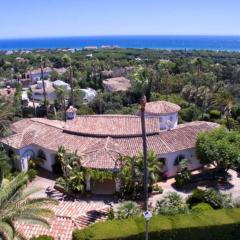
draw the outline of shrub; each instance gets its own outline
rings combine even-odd
[[[175,176],[176,186],[180,188],[181,188],[187,185],[191,180],[191,172],[187,170],[185,170],[179,173]]]
[[[213,189],[203,190],[197,189],[193,191],[192,195],[188,197],[187,203],[191,205],[189,206],[193,206],[199,203],[206,203],[210,204],[212,208],[216,209],[223,208],[229,208],[233,207],[232,198],[231,200],[231,195],[223,194]]]
[[[116,218],[119,219],[126,219],[131,217],[140,215],[141,214],[141,210],[139,206],[136,202],[131,201],[127,201],[122,203],[118,206],[116,213]]]
[[[221,112],[218,110],[210,110],[209,113],[211,119],[217,119],[221,118]]]
[[[33,237],[29,240],[54,240],[54,237],[46,235],[41,235],[37,237]]]
[[[115,217],[113,208],[111,207],[108,213],[108,220],[113,220]]]
[[[201,120],[205,121],[209,121],[210,119],[210,114],[204,113],[201,119]]]
[[[185,202],[183,198],[178,194],[174,192],[169,192],[171,193],[166,194],[162,200],[157,201],[157,205],[155,211],[158,214],[169,215],[173,215],[181,213],[186,213],[189,211],[188,206]]]
[[[28,172],[28,177],[30,182],[31,181],[36,177],[37,173],[38,172],[34,169],[30,169]]]
[[[192,207],[192,211],[197,212],[201,212],[206,211],[213,210],[213,209],[210,204],[206,203],[198,203],[200,204],[196,204],[196,205]]]
[[[184,159],[184,155],[183,157],[180,161],[178,165],[179,165],[179,172],[176,176],[175,179],[177,187],[179,187],[181,188],[187,185],[191,180],[191,173],[188,169],[189,160],[185,158]],[[178,158],[179,160],[179,157]]]
[[[66,184],[66,180],[62,177],[60,177],[56,179],[56,184],[64,188],[65,188],[67,183]]]
[[[153,185],[153,189],[152,187],[153,191],[160,193],[163,193],[163,188],[160,186],[156,184],[157,185]]]

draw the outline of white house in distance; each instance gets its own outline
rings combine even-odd
[[[69,114],[72,112],[71,119],[66,122],[55,120],[50,120],[39,118],[24,119],[14,123],[11,127],[14,134],[1,140],[7,151],[12,151],[20,156],[18,161],[16,161],[16,167],[20,170],[28,170],[28,161],[30,158],[40,156],[46,160],[41,166],[51,172],[59,146],[63,146],[72,152],[77,151],[82,158],[81,163],[84,168],[99,169],[97,170],[118,172],[122,166],[119,160],[119,156],[133,156],[142,151],[142,144],[141,121],[139,116],[135,115],[96,115],[76,116],[74,108],[70,107]],[[175,175],[178,169],[179,160],[183,158],[187,158],[189,162],[188,166],[189,170],[199,169],[201,165],[196,156],[195,149],[195,144],[197,136],[200,132],[210,131],[217,127],[219,124],[198,121],[189,123],[177,124],[179,106],[163,101],[146,103],[146,126],[148,150],[154,151],[160,161],[164,163],[164,173],[167,177],[171,177]],[[93,181],[88,177],[86,180],[86,186],[88,190],[96,194],[100,193],[111,194],[119,190],[119,179],[100,182]]]
[[[92,100],[96,97],[97,93],[96,90],[95,90],[91,88],[88,88],[84,89],[80,89],[84,94],[83,100],[87,101],[91,101]]]
[[[28,71],[29,72],[25,73],[25,77],[26,79],[30,79],[34,82],[37,82],[35,81],[40,80],[41,76],[41,68],[37,69],[34,69],[36,70]],[[43,77],[45,78],[49,78],[51,76],[52,70],[50,67],[47,67],[43,69]]]
[[[71,90],[71,88],[69,84],[61,80],[56,80],[52,83],[54,88],[56,89],[61,88],[66,92]]]

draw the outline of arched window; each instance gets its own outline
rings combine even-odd
[[[185,159],[186,157],[183,155],[181,154],[177,156],[174,162],[174,166],[178,166],[180,164],[181,160]]]

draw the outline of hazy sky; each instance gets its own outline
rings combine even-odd
[[[213,35],[240,35],[240,0],[0,0],[0,38],[37,37],[54,36],[109,35],[159,35],[164,34],[183,35],[187,34],[192,35],[198,34]]]

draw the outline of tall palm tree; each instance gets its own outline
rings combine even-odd
[[[14,115],[14,110],[11,102],[4,101],[0,99],[0,137],[2,137],[6,135],[8,131],[9,119],[11,117]]]
[[[68,120],[66,118],[66,103],[65,99],[67,96],[67,95],[64,89],[60,87],[56,89],[57,102],[61,105],[63,119],[64,121]]]
[[[227,123],[227,127],[230,131],[231,125],[230,127],[229,117],[231,116],[231,112],[233,104],[233,98],[230,93],[226,91],[222,91],[222,92],[216,94],[213,101],[216,106],[220,107],[223,111],[226,118]]]
[[[2,186],[2,182],[7,172],[8,173],[10,171],[11,167],[9,159],[6,154],[4,150],[1,149],[1,146],[0,149],[0,187]]]
[[[48,113],[47,98],[45,84],[44,79],[44,75],[45,61],[44,63],[41,59],[41,77],[43,88],[44,104],[47,118],[48,117]]]
[[[149,184],[151,185],[155,183],[159,180],[159,178],[163,165],[164,164],[160,161],[159,160],[156,155],[153,151],[148,151],[147,155],[148,167]],[[143,155],[141,154],[136,158],[140,159],[136,162],[138,163],[139,171],[140,172],[142,172],[143,166]]]
[[[20,232],[19,233],[15,227],[15,223],[16,221],[34,224],[39,224],[45,227],[51,227],[45,217],[51,217],[55,214],[51,210],[44,207],[50,204],[57,204],[57,201],[52,199],[38,198],[34,198],[32,199],[28,197],[40,189],[35,189],[23,190],[22,187],[28,180],[27,173],[21,173],[9,183],[2,187],[0,191],[0,239],[8,240],[19,239],[24,239]]]
[[[196,120],[197,116],[197,108],[198,98],[199,88],[200,82],[199,84],[200,78],[201,65],[202,63],[200,58],[198,58],[194,60],[193,63],[195,64],[196,68],[196,75],[194,79],[195,79],[195,85],[196,89],[195,98],[195,108],[194,117]]]
[[[72,74],[73,74],[72,66],[70,64],[69,69],[69,81],[71,89],[71,96],[70,94],[71,105],[74,105],[74,101],[73,90],[74,90],[73,87],[74,89],[73,82],[73,78]]]
[[[144,167],[143,154],[139,154],[139,155],[131,157],[129,156],[121,157],[122,167],[120,174],[121,178],[125,188],[135,191],[135,186],[140,186],[143,182],[143,171]],[[160,176],[163,165],[163,163],[158,159],[153,151],[148,151],[147,155],[148,167],[149,185],[151,186],[159,180],[159,176]]]

